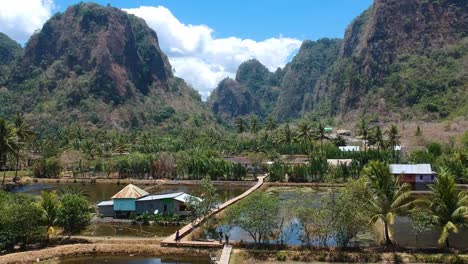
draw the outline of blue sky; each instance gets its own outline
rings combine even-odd
[[[249,38],[259,41],[271,37],[276,37],[280,35],[301,39],[310,39],[314,40],[325,37],[342,38],[347,25],[357,16],[371,5],[372,0],[273,0],[233,0],[229,1],[223,0],[143,0],[99,0],[93,1],[104,5],[110,2],[112,6],[123,8],[132,8],[140,6],[166,6],[182,22],[186,24],[204,24],[214,29],[214,37],[225,37],[236,36],[242,38]],[[68,6],[80,1],[73,0],[58,0],[54,1],[60,11]]]
[[[232,0],[212,0],[94,0],[103,6],[109,4],[142,18],[158,35],[160,47],[167,55],[176,75],[183,78],[198,91],[205,100],[221,80],[227,77],[234,78],[239,65],[249,59],[257,59],[272,71],[282,67],[294,57],[304,39],[316,40],[323,37],[342,38],[345,30],[352,20],[371,5],[372,0]],[[63,12],[68,6],[80,2],[75,0],[0,0],[0,31],[7,34],[21,44],[25,44],[31,35],[37,30],[56,12]]]

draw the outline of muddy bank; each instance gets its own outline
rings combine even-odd
[[[116,243],[81,244],[76,244],[66,245],[34,251],[29,251],[16,253],[0,256],[0,263],[5,264],[15,264],[19,263],[24,264],[66,257],[72,257],[88,255],[103,255],[126,256],[156,257],[167,256],[208,256],[210,252],[207,250],[194,249],[178,248],[163,248],[159,245],[153,244],[145,244],[141,241],[130,241],[126,240],[126,242]]]

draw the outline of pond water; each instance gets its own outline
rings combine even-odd
[[[401,246],[408,247],[439,247],[437,241],[440,233],[438,228],[425,232],[417,238],[411,226],[411,218],[402,216],[396,218],[393,228],[393,238],[395,242]],[[311,196],[310,206],[315,207],[320,206],[320,202],[323,196],[327,195],[327,189],[320,189],[304,187],[295,188],[291,187],[276,187],[265,190],[278,197],[281,202],[291,201],[298,197],[301,193],[307,193]],[[302,242],[298,239],[300,232],[300,224],[296,218],[291,218],[290,206],[281,206],[279,217],[287,219],[282,230],[282,237],[285,244],[292,245],[301,245]],[[459,234],[450,234],[450,240],[452,245],[459,248],[468,248],[468,229],[460,229]],[[247,232],[238,227],[235,227],[230,230],[230,240],[239,241],[253,242],[253,240]],[[362,246],[376,244],[375,238],[375,234],[370,226],[368,232],[359,235],[357,239],[358,244]],[[328,240],[328,245],[334,246],[336,243],[333,238]],[[276,244],[276,241],[271,242]]]
[[[177,231],[180,227],[174,226],[132,225],[124,223],[93,223],[85,230],[81,233],[82,235],[97,236],[139,237],[165,237]],[[97,183],[46,183],[33,183],[14,190],[14,192],[23,192],[33,194],[40,194],[41,191],[48,190],[63,190],[69,186],[81,189],[87,196],[88,200],[94,204],[104,200],[108,200],[116,193],[126,186],[125,184]],[[196,185],[159,185],[151,188],[151,193],[158,194],[162,194],[178,192],[185,192],[197,196],[201,195],[201,187]],[[217,185],[215,187],[219,196],[219,203],[222,203],[245,192],[249,187],[245,186],[227,185]],[[141,188],[146,188],[151,186],[136,184]]]
[[[34,183],[15,189],[14,192],[23,192],[33,194],[40,194],[41,191],[48,190],[63,190],[69,186],[80,189],[87,195],[90,202],[95,203],[105,200],[107,200],[126,186],[125,184],[97,183],[92,184],[90,183]],[[160,185],[151,188],[151,194],[162,194],[178,192],[185,192],[195,196],[200,195],[202,191],[200,186],[196,185]],[[219,185],[214,187],[216,187],[220,203],[224,202],[245,192],[249,187],[245,186],[227,185]],[[140,188],[144,189],[151,186],[135,184]]]
[[[167,257],[135,257],[113,256],[87,256],[85,257],[81,257],[65,258],[58,261],[59,264],[99,264],[103,263],[110,264],[210,264],[209,257]]]

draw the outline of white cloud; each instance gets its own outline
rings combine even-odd
[[[141,7],[123,10],[145,19],[148,25],[157,32],[161,48],[167,54],[172,65],[176,71],[176,75],[183,78],[201,93],[202,98],[206,98],[222,79],[228,77],[234,77],[239,64],[254,57],[271,70],[284,66],[293,52],[299,48],[301,41],[296,39],[281,37],[268,39],[261,41],[257,41],[249,39],[241,39],[236,37],[222,38],[214,38],[213,29],[205,25],[182,24],[166,7],[141,6]],[[40,29],[55,9],[54,0],[0,0],[0,31],[8,35],[20,43],[25,43],[35,30]]]
[[[35,30],[40,29],[48,18],[51,17],[54,6],[53,0],[0,0],[0,31],[6,34],[20,43],[25,43]]]
[[[213,29],[205,25],[187,25],[180,22],[167,8],[160,6],[156,7],[146,6],[124,10],[146,20],[147,24],[157,32],[161,48],[168,56],[173,67],[176,71],[176,75],[183,78],[201,93],[203,98],[207,97],[211,91],[215,88],[219,81],[226,77],[234,77],[239,64],[254,57],[271,70],[284,66],[287,62],[289,55],[300,47],[301,41],[296,39],[281,37],[268,39],[261,41],[256,41],[249,39],[241,39],[236,37],[222,38],[213,38]]]

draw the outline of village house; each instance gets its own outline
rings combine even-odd
[[[357,152],[360,151],[360,146],[339,146],[339,149],[344,152],[355,151]]]
[[[254,168],[254,166],[252,162],[249,158],[241,156],[234,156],[232,157],[225,157],[224,159],[234,164],[238,164],[241,165],[248,170],[253,170]]]
[[[300,165],[305,165],[309,164],[309,159],[308,155],[282,155],[280,158],[281,161],[289,165],[295,166]]]
[[[352,162],[352,159],[327,159],[327,162],[329,165],[337,167],[343,165],[349,166]]]
[[[401,177],[401,181],[406,183],[411,184],[413,190],[429,190],[429,184],[434,183],[436,178],[436,173],[432,169],[430,164],[389,164],[391,173],[397,177]]]
[[[132,212],[138,216],[144,213],[153,214],[165,214],[188,215],[187,206],[187,201],[195,199],[201,199],[182,192],[166,194],[152,195],[134,185],[130,184],[110,198],[113,200],[103,201],[97,204],[98,210],[98,214],[105,217],[128,218]]]

